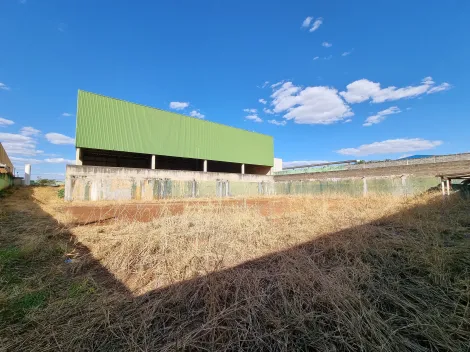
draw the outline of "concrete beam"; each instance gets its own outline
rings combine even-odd
[[[82,159],[82,155],[81,148],[76,148],[76,165],[79,166],[83,165]]]

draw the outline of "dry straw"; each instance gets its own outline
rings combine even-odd
[[[46,292],[44,303],[18,317],[14,314],[1,326],[4,350],[49,350],[222,351],[284,351],[307,350],[330,351],[467,351],[470,335],[470,203],[456,196],[444,202],[438,194],[428,194],[412,198],[377,196],[358,198],[342,196],[272,198],[272,206],[249,206],[250,202],[199,204],[185,206],[183,211],[172,215],[170,204],[162,207],[158,217],[146,224],[127,218],[93,225],[76,225],[64,215],[63,206],[47,188],[33,188],[30,193],[20,189],[7,198],[2,213],[1,240],[29,254],[18,274],[22,280],[13,288],[3,286],[1,299],[6,310],[27,292]],[[120,214],[121,204],[113,208],[113,215]],[[64,253],[73,262],[64,264]],[[137,220],[143,214],[134,214]]]

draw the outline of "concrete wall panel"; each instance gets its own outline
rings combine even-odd
[[[209,197],[239,195],[258,195],[258,183],[265,183],[261,191],[267,194],[271,192],[272,187],[265,186],[273,183],[273,176],[221,173],[140,169],[68,165],[66,175],[66,193],[65,197],[67,201],[78,200],[82,201],[113,200],[139,200],[150,201],[156,199],[200,197]]]

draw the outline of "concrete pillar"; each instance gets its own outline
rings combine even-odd
[[[447,186],[447,195],[450,195],[450,179],[448,179],[446,180]]]
[[[445,182],[443,178],[441,178],[441,184],[442,194],[444,197],[446,193],[445,186]]]
[[[206,160],[204,160],[203,163],[203,172],[207,172],[207,165],[208,161]]]
[[[83,165],[82,158],[81,148],[76,148],[76,165],[80,166]]]
[[[25,168],[24,185],[26,186],[30,186],[31,174],[31,165],[26,163]]]
[[[156,156],[154,155],[152,155],[151,162],[151,169],[154,169],[152,170],[156,169]]]
[[[367,181],[365,177],[363,177],[363,195],[366,196],[368,192]]]
[[[241,164],[241,174],[245,174],[245,164]]]

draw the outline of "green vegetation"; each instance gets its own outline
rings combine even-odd
[[[50,179],[45,179],[39,178],[36,180],[31,180],[31,185],[34,186],[55,186],[57,182],[56,180]]]

